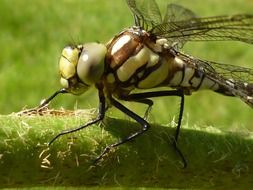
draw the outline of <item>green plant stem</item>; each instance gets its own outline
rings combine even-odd
[[[79,132],[61,137],[48,148],[46,144],[61,130],[77,126],[91,118],[86,115],[78,116],[23,116],[9,115],[0,117],[0,187],[58,186],[93,186],[116,187],[120,186],[127,187],[194,188],[217,187],[231,188],[242,187],[246,188],[252,187],[253,165],[253,141],[251,132],[239,133],[224,133],[211,127],[199,130],[182,126],[179,142],[179,146],[184,154],[188,162],[188,167],[183,170],[180,159],[172,148],[172,140],[175,129],[171,127],[153,125],[147,133],[133,141],[120,146],[105,156],[95,166],[91,163],[107,145],[139,129],[138,124],[127,120],[108,118],[99,126],[94,125]]]

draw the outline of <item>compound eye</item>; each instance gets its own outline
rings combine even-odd
[[[88,43],[83,45],[83,49],[78,61],[77,68],[77,72],[78,76],[83,83],[89,85],[91,85],[99,81],[104,71],[104,60],[107,50],[106,46],[102,44],[96,43]]]

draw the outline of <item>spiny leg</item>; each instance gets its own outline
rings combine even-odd
[[[121,99],[128,101],[137,101],[149,98],[167,96],[178,96],[181,98],[180,105],[180,110],[178,118],[176,130],[174,139],[173,144],[173,146],[178,155],[181,157],[183,164],[183,168],[186,168],[187,166],[187,162],[177,144],[180,130],[181,123],[183,115],[184,105],[184,94],[183,90],[179,89],[177,90],[164,91],[160,91],[148,92],[131,94],[125,97],[121,97]]]
[[[46,105],[56,97],[57,95],[65,93],[69,93],[68,92],[65,88],[63,88],[57,91],[48,98],[41,103],[38,108],[44,107]]]
[[[111,104],[124,113],[133,119],[141,125],[141,130],[136,132],[125,138],[117,142],[106,147],[99,156],[95,159],[94,164],[104,156],[102,155],[104,155],[110,151],[110,149],[116,147],[129,141],[137,137],[147,131],[150,126],[149,123],[139,116],[127,108],[117,101],[111,98]]]
[[[36,113],[37,114],[43,113],[43,110],[50,102],[51,101],[58,95],[64,93],[68,93],[66,89],[62,88],[64,89],[61,89],[57,91],[48,98],[46,100],[42,100],[44,101],[39,105],[34,108],[29,109],[25,110],[22,111],[17,114],[23,115],[24,114],[28,115]]]
[[[178,153],[181,158],[183,162],[183,168],[186,168],[187,167],[187,163],[186,159],[185,159],[183,154],[179,148],[177,144],[178,142],[178,138],[180,130],[180,128],[182,120],[184,108],[184,94],[182,93],[180,97],[181,97],[180,106],[180,108],[178,118],[176,130],[175,135],[174,142],[173,140],[173,145],[177,153]]]
[[[67,130],[65,130],[60,133],[53,138],[49,143],[50,146],[56,139],[57,139],[61,136],[67,134],[75,132],[85,128],[102,120],[103,120],[103,119],[105,115],[106,107],[105,99],[102,88],[101,91],[99,88],[99,112],[96,118],[90,121],[84,125],[79,126],[79,127]]]
[[[28,110],[27,113],[30,112],[35,111],[33,110],[40,111],[40,109],[42,109],[54,99],[57,95],[67,93],[69,92],[64,88],[63,88],[59,90],[54,93],[48,98],[41,103],[40,105],[35,108]],[[48,143],[49,145],[60,136],[61,136],[60,134],[58,135]]]

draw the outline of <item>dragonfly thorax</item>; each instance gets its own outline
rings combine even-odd
[[[120,33],[111,40],[107,45],[107,52],[105,60],[106,70],[105,80],[107,84],[110,88],[114,88],[114,92],[117,94],[127,93],[136,88],[139,89],[148,89],[156,87],[161,85],[166,79],[170,74],[171,67],[175,66],[172,64],[168,64],[173,57],[169,52],[162,56],[167,41],[164,39],[158,40],[151,37],[149,33],[137,27],[133,27]]]

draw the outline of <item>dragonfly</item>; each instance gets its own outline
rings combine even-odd
[[[198,17],[194,12],[180,5],[174,4],[168,4],[164,15],[162,16],[161,12],[155,0],[125,0],[134,18],[134,25],[120,32],[112,38],[109,42],[105,44],[93,42],[76,45],[67,46],[63,49],[59,63],[61,89],[58,90],[42,103],[40,107],[47,105],[58,95],[68,93],[75,95],[79,95],[85,93],[91,86],[97,89],[99,101],[97,117],[78,127],[62,131],[49,142],[50,145],[61,136],[67,134],[75,132],[102,121],[108,109],[113,106],[137,122],[140,126],[139,130],[120,140],[107,146],[97,157],[94,162],[99,160],[112,149],[136,138],[140,136],[150,128],[150,124],[147,120],[147,116],[153,104],[153,98],[158,97],[176,96],[180,98],[180,107],[174,136],[173,145],[183,164],[183,168],[187,166],[187,162],[178,145],[178,141],[184,108],[184,97],[191,94],[196,91],[205,89],[213,91],[226,96],[237,97],[253,108],[253,70],[248,68],[203,60],[196,58],[181,52],[180,51],[186,42],[195,41],[238,41],[249,44],[253,44],[253,15],[249,14],[240,14],[229,16]],[[125,106],[122,101],[142,103],[147,106],[144,118]],[[160,90],[159,87],[168,87],[168,90]],[[136,89],[140,91],[135,92]]]

